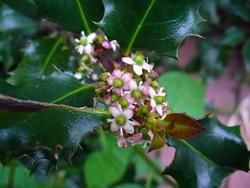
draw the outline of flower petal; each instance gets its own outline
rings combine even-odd
[[[122,72],[118,69],[115,69],[112,74],[112,76],[117,77],[121,77],[122,76]]]
[[[122,137],[119,138],[117,143],[120,148],[122,148],[127,147],[127,143],[126,139],[125,139]]]
[[[121,114],[120,109],[118,107],[114,106],[110,106],[109,109],[110,114],[111,113],[113,117],[116,117]]]
[[[122,76],[122,80],[126,83],[125,84],[132,79],[132,74],[127,72],[128,73],[124,73]]]
[[[126,132],[130,134],[133,134],[134,133],[134,129],[133,125],[128,122],[123,126],[123,127]]]
[[[127,64],[134,65],[136,63],[132,60],[133,59],[128,57],[124,57],[123,56],[122,61]]]
[[[85,32],[83,31],[81,31],[81,38],[86,38]]]
[[[91,33],[87,38],[87,39],[89,43],[93,43],[93,41],[94,41],[96,37],[96,33]]]
[[[132,118],[134,113],[133,114],[133,110],[129,109],[125,109],[123,112],[123,114],[127,119],[131,119]]]
[[[142,67],[138,65],[133,65],[133,69],[136,74],[140,76],[141,74],[142,76]]]
[[[119,45],[117,41],[116,40],[112,40],[110,43],[111,46],[114,52],[115,51],[117,50],[117,47],[119,47]]]
[[[142,63],[142,68],[148,71],[149,72],[153,69],[153,65],[149,64],[148,63],[144,61],[143,65]]]
[[[163,112],[162,105],[157,105],[156,107],[156,111],[162,116],[163,116]]]
[[[85,52],[88,54],[92,54],[93,50],[93,48],[91,44],[87,44],[85,47]]]
[[[151,99],[150,102],[151,107],[154,109],[156,107],[156,103],[154,99]]]
[[[132,90],[136,89],[137,88],[137,84],[135,80],[134,79],[130,81],[129,84],[129,89]]]
[[[149,89],[149,94],[151,98],[154,98],[156,94],[156,92],[151,86]]]
[[[117,132],[120,128],[121,127],[117,125],[115,121],[115,120],[111,122],[110,130],[113,132]]]

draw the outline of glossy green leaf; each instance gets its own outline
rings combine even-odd
[[[173,57],[178,57],[177,49],[181,42],[188,36],[196,35],[196,27],[202,20],[198,12],[199,7],[201,2],[197,0],[189,0],[185,1],[177,0],[174,1],[170,0],[150,0],[146,1],[142,0],[103,0],[105,10],[103,19],[98,23],[104,30],[107,36],[118,41],[125,53],[131,52],[134,48],[141,49],[153,50],[163,55],[167,55]]]
[[[165,169],[164,174],[168,174],[176,179],[180,187],[204,188],[219,187],[224,179],[236,170],[240,170],[249,171],[249,160],[250,154],[240,134],[240,130],[238,126],[229,128],[221,124],[218,120],[210,118],[206,118],[198,122],[207,130],[190,140],[175,140],[171,138],[168,139],[168,144],[176,148],[175,158],[171,165]]]
[[[203,117],[205,110],[204,98],[205,94],[205,89],[203,84],[196,81],[189,77],[189,76],[182,73],[174,72],[170,72],[165,74],[161,75],[159,79],[161,84],[166,90],[167,95],[167,99],[169,103],[169,107],[175,112],[183,113],[183,112],[190,116],[197,118]]]
[[[188,116],[184,114],[176,113],[171,113],[166,116],[166,118],[160,123],[166,126],[166,130],[168,134],[169,135],[177,139],[188,139],[195,136],[203,131],[205,131],[206,130],[202,127],[200,125],[197,121]]]
[[[78,107],[83,106],[93,106],[93,98],[95,94],[95,88],[93,84],[83,84],[81,83],[71,75],[58,70],[54,67],[62,68],[71,63],[70,59],[72,59],[71,51],[65,44],[64,38],[58,37],[60,38],[49,38],[31,42],[25,50],[24,56],[21,62],[8,81],[14,87],[8,86],[0,82],[0,93],[23,99],[29,99],[44,102],[64,104]],[[4,87],[10,88],[8,90]]]
[[[24,16],[17,12],[5,5],[2,6],[0,6],[0,32],[12,32],[18,33],[22,31],[25,31],[27,35],[27,33],[32,33],[36,30],[37,24],[32,20]]]
[[[34,1],[38,7],[44,14],[48,19],[57,23],[67,30],[74,32],[79,33],[83,30],[88,33],[92,32],[90,31],[95,31],[97,27],[94,23],[95,22],[100,20],[103,14],[103,6],[100,0],[45,0],[34,0]]]
[[[21,0],[23,1],[17,0],[0,0],[1,1],[6,4],[10,7],[24,15],[32,19],[37,20],[39,19],[39,13],[35,5],[28,0]]]
[[[113,184],[117,182],[122,178],[125,173],[129,163],[131,159],[131,148],[120,148],[118,147],[113,135],[110,135],[113,137],[107,137],[113,139],[108,139],[107,143],[107,147],[103,148],[103,150],[94,152],[95,153],[90,154],[84,166],[84,174],[87,186],[88,187],[109,187]]]
[[[96,127],[101,125],[109,115],[106,111],[101,111],[85,108],[77,108],[61,105],[42,103],[26,100],[19,100],[15,98],[8,97],[1,95],[0,98],[0,146],[1,158],[3,158],[5,152],[17,152],[29,147],[40,146],[46,146],[54,148],[56,145],[60,145],[74,149],[77,147],[82,138]]]
[[[11,50],[11,42],[12,38],[11,36],[6,34],[2,34],[1,36],[0,34],[0,62],[1,72],[6,73],[9,69],[14,63],[14,58],[12,57]]]

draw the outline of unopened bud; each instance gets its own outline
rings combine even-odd
[[[141,99],[142,95],[142,93],[140,89],[136,89],[132,91],[132,96],[136,99],[138,100]]]
[[[81,59],[84,63],[85,62],[89,61],[89,56],[86,54],[84,54]]]
[[[117,94],[113,93],[111,96],[111,101],[114,102],[118,99],[118,98]]]
[[[110,75],[106,72],[102,73],[101,72],[100,79],[100,80],[104,81],[108,81],[107,80],[109,76]]]
[[[164,103],[165,99],[165,97],[163,96],[158,96],[154,97],[154,99],[157,105],[158,104],[159,105]]]
[[[151,86],[155,89],[157,89],[159,86],[159,82],[155,80],[153,80],[151,84]]]
[[[151,115],[146,118],[145,125],[150,128],[154,127],[157,123],[159,121],[153,116]]]
[[[119,100],[119,104],[120,104],[122,108],[124,108],[128,107],[129,104],[127,99],[125,98],[120,98]]]

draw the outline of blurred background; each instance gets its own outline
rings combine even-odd
[[[148,54],[155,63],[157,71],[165,78],[163,84],[166,88],[169,102],[173,104],[173,110],[177,112],[187,112],[198,119],[206,112],[213,112],[217,114],[221,122],[229,126],[240,125],[242,134],[250,150],[250,0],[207,0],[202,4],[200,12],[206,21],[199,25],[200,38],[189,38],[184,41],[179,51],[179,61],[166,57],[159,57],[154,54]],[[138,149],[130,147],[122,150],[118,148],[114,137],[100,130],[83,140],[81,145],[72,158],[66,148],[62,150],[54,157],[45,147],[34,151],[28,151],[29,155],[24,155],[17,160],[11,162],[6,166],[0,165],[0,187],[5,188],[10,180],[8,175],[14,172],[14,187],[23,188],[49,187],[53,188],[66,187],[75,188],[86,187],[95,188],[104,187],[125,188],[158,187],[170,187],[159,174],[166,165],[170,164],[175,152],[173,148],[167,147],[150,153],[146,156]],[[76,55],[70,50],[74,48],[70,42],[73,34],[64,32],[55,24],[35,17],[36,13],[31,11],[28,16],[14,10],[0,2],[0,77],[5,80],[22,60],[25,54],[32,55],[32,50],[39,44],[51,40],[60,35],[68,36],[69,40],[64,43],[64,57],[60,56],[55,60],[59,62],[59,68],[70,74],[77,70],[78,64]],[[248,188],[250,184],[250,174],[238,171],[231,176],[223,183],[223,188]],[[148,162],[147,157],[152,158],[152,163]]]

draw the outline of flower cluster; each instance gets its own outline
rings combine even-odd
[[[110,124],[110,130],[116,134],[118,138],[118,145],[121,147],[125,147],[129,144],[147,143],[151,143],[157,128],[157,124],[158,120],[163,119],[166,115],[168,105],[166,101],[166,94],[157,80],[157,74],[152,70],[154,66],[148,63],[148,62],[141,53],[131,54],[131,57],[123,57],[122,60],[124,64],[116,69],[111,73],[106,72],[101,75],[101,79],[105,82],[104,86],[99,93],[99,98],[102,98],[106,105],[108,105],[112,118],[107,120]]]
[[[119,62],[115,61],[109,61],[113,63],[112,68],[109,72],[104,72],[100,75],[101,85],[96,91],[98,96],[98,100],[106,104],[111,115],[111,117],[108,121],[108,128],[111,132],[115,133],[118,139],[118,145],[121,147],[125,147],[129,144],[136,144],[141,143],[153,145],[157,140],[162,132],[158,122],[166,116],[168,105],[166,101],[166,94],[157,79],[158,75],[153,69],[153,65],[149,63],[147,58],[140,52],[136,52],[126,57],[120,57]],[[104,34],[99,34],[93,33],[87,36],[83,32],[81,38],[75,40],[77,44],[76,49],[82,56],[82,62],[85,67],[85,70],[91,66],[87,66],[86,62],[89,61],[93,64],[97,63],[98,61],[104,65],[106,63],[99,58],[103,51],[108,50],[116,51],[119,46],[116,41],[109,42],[107,38]],[[162,139],[166,139],[163,135]]]
[[[82,31],[79,40],[77,37],[75,40],[76,46],[75,48],[77,52],[81,55],[80,65],[79,70],[75,75],[76,78],[81,79],[82,77],[82,72],[86,73],[87,75],[92,77],[93,80],[97,80],[98,76],[94,73],[94,65],[101,65],[97,63],[98,61],[98,56],[105,50],[110,50],[117,51],[117,50],[119,46],[116,40],[110,41],[108,41],[107,37],[102,33],[96,34],[98,33],[92,33],[86,36],[86,34]]]

